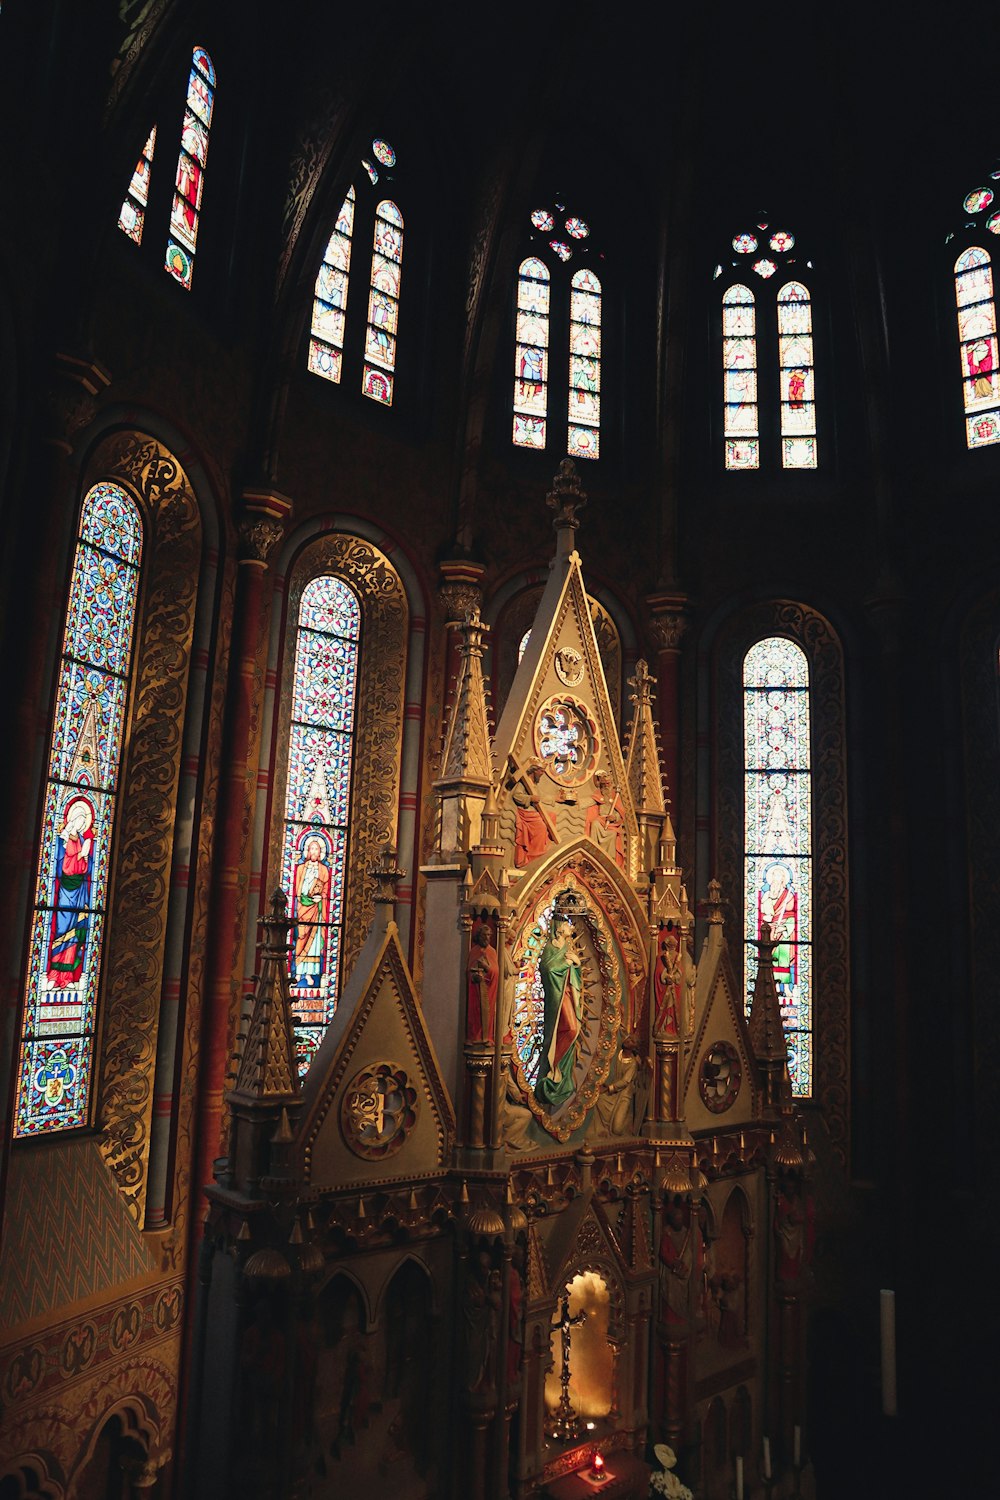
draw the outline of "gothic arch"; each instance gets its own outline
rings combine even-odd
[[[383,1278],[376,1297],[372,1326],[376,1326],[380,1323],[391,1284],[406,1265],[411,1264],[421,1272],[426,1281],[430,1299],[431,1312],[436,1315],[439,1311],[438,1290],[434,1276],[425,1261],[413,1251],[409,1251],[390,1266]]]
[[[815,938],[813,964],[817,977],[814,1018],[816,1041],[814,1101],[821,1106],[831,1143],[843,1168],[850,1160],[849,1104],[850,1096],[849,917],[846,741],[844,657],[841,642],[827,618],[803,603],[779,599],[746,605],[723,621],[711,642],[712,683],[701,683],[707,699],[716,703],[715,848],[708,860],[721,883],[727,928],[735,947],[744,928],[738,894],[743,888],[743,771],[742,664],[749,646],[767,636],[784,636],[800,646],[809,661],[813,731],[813,825]]]
[[[328,1265],[329,1273],[317,1289],[316,1296],[319,1302],[338,1278],[348,1283],[358,1293],[365,1322],[365,1330],[370,1331],[375,1325],[376,1319],[369,1287],[351,1270],[339,1263],[335,1262]]]

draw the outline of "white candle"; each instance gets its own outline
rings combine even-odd
[[[882,1411],[884,1416],[895,1417],[897,1412],[896,1355],[895,1328],[895,1295],[893,1290],[881,1289],[880,1294],[880,1328]]]
[[[793,1435],[793,1464],[795,1468],[800,1467],[801,1461],[801,1429],[799,1425],[795,1425]]]
[[[744,1500],[743,1475],[743,1460],[742,1456],[737,1456],[735,1460],[736,1478],[736,1500]]]
[[[765,1479],[770,1480],[772,1476],[771,1471],[771,1461],[769,1437],[765,1435],[763,1438],[763,1475]]]

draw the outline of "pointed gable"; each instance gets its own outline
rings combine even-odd
[[[449,1154],[455,1133],[454,1113],[417,1000],[395,923],[390,920],[382,932],[374,929],[346,988],[338,1011],[311,1066],[306,1087],[308,1113],[300,1134],[304,1174],[316,1190],[366,1184],[401,1176],[411,1177],[440,1168]]]
[[[695,1000],[696,1028],[683,1082],[684,1116],[691,1132],[728,1128],[750,1122],[756,1113],[758,1089],[757,1074],[742,1002],[742,995],[726,945],[718,903],[714,904],[698,967]]]
[[[638,866],[638,826],[583,577],[580,557],[572,544],[578,523],[575,512],[586,502],[571,460],[564,460],[548,502],[556,513],[557,549],[525,650],[501,716],[494,742],[496,763],[503,783],[501,833],[514,850],[513,863],[521,868],[588,832],[633,879]],[[528,808],[534,826],[530,839],[518,833],[518,808]]]

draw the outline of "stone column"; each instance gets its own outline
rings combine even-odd
[[[233,982],[243,949],[242,936],[246,918],[244,893],[239,878],[249,847],[249,822],[252,817],[259,746],[262,683],[258,674],[260,648],[274,580],[268,564],[291,514],[291,501],[275,492],[253,490],[243,494],[240,539],[239,567],[236,582],[225,724],[217,810],[211,910],[206,955],[206,999],[202,1033],[197,1162],[193,1180],[192,1223],[197,1219],[196,1204],[205,1185],[212,1180],[214,1163],[221,1147],[223,1095],[232,1040]]]

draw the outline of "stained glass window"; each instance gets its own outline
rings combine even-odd
[[[755,305],[753,293],[745,286],[737,284],[727,290],[723,298],[723,350],[725,461],[727,469],[756,469],[759,465],[759,423],[757,389],[757,353]]]
[[[186,97],[165,262],[165,267],[182,286],[191,289],[197,238],[216,82],[215,69],[206,51],[196,46],[193,56]]]
[[[353,185],[349,190],[338,215],[334,230],[327,245],[315,286],[311,332],[307,365],[308,370],[336,383],[341,380],[352,242],[356,200]]]
[[[580,270],[572,277],[570,303],[570,356],[568,452],[571,457],[596,459],[599,455],[601,367],[601,283],[590,270]]]
[[[793,1091],[798,1097],[812,1094],[813,1061],[812,912],[812,834],[809,669],[803,650],[786,638],[772,637],[756,642],[744,659],[745,837],[744,917],[746,1005],[751,1005],[762,923],[770,925],[775,979],[788,1048]]]
[[[299,609],[294,661],[281,882],[291,899],[290,985],[300,1069],[304,1073],[336,1008],[338,999],[361,616],[358,599],[347,583],[333,575],[314,578],[303,591]]]
[[[513,432],[513,440],[516,445],[539,449],[545,448],[548,391],[549,323],[550,295],[549,273],[543,262],[536,257],[527,257],[519,267],[517,300]]]
[[[151,171],[156,139],[156,127],[154,124],[146,141],[129,185],[126,196],[122,204],[118,222],[120,229],[136,244],[141,244],[148,198]]]
[[[124,488],[103,482],[89,491],[82,508],[63,637],[44,801],[25,993],[14,1129],[16,1138],[86,1126],[89,1118],[94,1066],[93,1053],[108,891],[110,856],[119,784],[143,538],[140,512]]]
[[[970,449],[1000,442],[1000,385],[998,381],[997,336],[993,281],[990,256],[983,248],[973,246],[965,250],[955,262],[955,281],[967,444]]]
[[[810,296],[804,285],[793,280],[782,287],[777,298],[782,449],[783,468],[815,468],[817,464],[814,355]]]
[[[376,208],[374,240],[362,386],[364,394],[385,405],[391,405],[393,396],[403,237],[403,218],[397,206],[389,200],[383,200]]]

